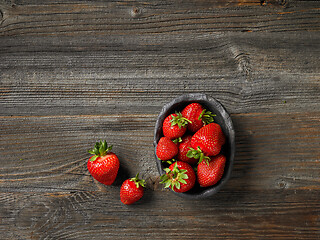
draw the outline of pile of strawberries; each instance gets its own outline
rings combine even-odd
[[[163,135],[160,139],[157,145],[156,152],[158,159],[169,166],[164,169],[166,173],[161,176],[161,183],[165,184],[165,188],[170,188],[176,192],[186,192],[192,189],[195,185],[197,181],[201,187],[207,187],[215,185],[221,178],[225,169],[226,158],[221,152],[221,147],[225,144],[226,138],[220,126],[214,122],[214,114],[206,110],[200,103],[191,103],[184,108],[181,112],[177,112],[166,117],[162,127]]]
[[[162,125],[163,136],[158,142],[156,150],[157,157],[165,164],[169,164],[168,168],[164,169],[166,173],[161,176],[161,183],[165,184],[165,189],[170,187],[173,191],[180,192],[184,192],[188,191],[194,187],[197,180],[201,187],[208,187],[216,184],[221,178],[223,174],[226,160],[225,156],[221,154],[221,148],[225,143],[225,137],[219,125],[213,122],[215,115],[203,108],[202,104],[196,103],[191,103],[180,112],[177,112],[166,117]],[[94,155],[87,161],[87,167],[91,175],[102,184],[109,185],[113,184],[117,176],[120,165],[119,159],[115,153],[111,152],[113,146],[108,146],[106,141],[101,141],[96,143],[93,149],[88,152]],[[139,173],[133,178],[127,179],[122,184],[120,191],[120,200],[125,204],[129,205],[139,200],[144,195],[145,180],[139,178]]]

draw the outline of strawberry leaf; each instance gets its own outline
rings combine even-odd
[[[211,112],[206,110],[205,108],[199,116],[198,120],[202,120],[203,124],[206,125],[210,123],[214,122],[214,118],[216,115]]]
[[[90,150],[88,150],[89,153],[94,155],[91,159],[91,161],[95,161],[98,157],[105,156],[108,152],[112,150],[112,146],[110,146],[108,147],[106,140],[102,141],[100,139],[100,142],[96,142],[94,148]]]
[[[100,149],[96,148],[94,150],[95,155],[99,156],[100,154],[99,150]]]
[[[168,163],[170,165],[175,162],[177,161],[174,159],[170,159],[172,160],[162,161]]]
[[[172,140],[172,142],[177,143],[178,143],[182,142],[182,138],[180,136],[179,138]]]
[[[188,123],[192,123],[191,121],[186,118],[184,118],[180,112],[175,112],[176,116],[175,117],[172,113],[171,115],[172,119],[170,120],[171,124],[171,126],[178,125],[178,126],[181,130],[181,127],[185,127]]]
[[[187,183],[184,179],[181,179],[180,182],[184,184],[188,184]]]
[[[210,159],[211,161],[210,157],[204,155],[204,154],[198,146],[197,150],[194,149],[189,147],[190,150],[187,152],[186,156],[190,158],[199,159],[198,163],[200,163],[204,160],[209,164]]]
[[[90,160],[92,162],[96,160],[99,156],[95,155],[91,157]]]
[[[165,181],[165,185],[164,188],[169,188],[171,184],[170,180],[169,182],[168,180],[166,183]]]
[[[181,179],[188,179],[188,175],[183,173],[179,176],[181,176]]]
[[[201,150],[199,152],[199,149],[197,150],[190,147],[188,148],[191,149],[187,152],[186,156],[189,158],[193,158],[198,159],[200,158]]]
[[[88,150],[88,153],[93,154],[94,154],[96,153],[92,150]]]
[[[144,179],[140,179],[139,177],[139,173],[137,173],[135,177],[130,179],[130,181],[133,181],[136,185],[137,188],[139,188],[139,186],[145,187],[145,181]]]
[[[170,187],[173,191],[175,186],[176,189],[180,189],[181,188],[181,184],[187,184],[186,179],[188,179],[187,170],[178,168],[177,164],[176,162],[172,170],[168,169],[170,168],[165,168],[164,170],[166,173],[161,176],[160,179],[163,180],[159,183],[165,184],[164,188],[168,188]]]

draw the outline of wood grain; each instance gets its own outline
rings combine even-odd
[[[246,32],[265,31],[298,31],[302,30],[319,31],[319,3],[315,1],[288,1],[284,4],[280,4],[287,1],[261,1],[268,4],[262,4],[258,1],[172,1],[168,1],[153,1],[143,2],[139,1],[107,2],[96,1],[90,2],[75,1],[69,4],[62,1],[43,1],[42,5],[35,1],[21,2],[17,1],[17,4],[9,4],[2,6],[3,19],[0,30],[0,34],[5,36],[28,35],[54,35],[96,34],[153,34],[189,32],[203,33],[210,32],[242,31]]]
[[[245,0],[136,1],[71,1],[0,0],[0,233],[1,239],[242,239],[320,239],[320,233],[320,53],[320,1],[276,0],[261,1]],[[205,93],[219,100],[231,115],[236,131],[236,157],[231,179],[219,193],[207,199],[192,201],[180,198],[161,187],[154,159],[153,132],[156,119],[163,105],[179,95],[197,92]],[[119,157],[121,166],[116,182],[111,186],[105,186],[92,179],[86,168],[87,150],[99,139],[107,139]],[[125,206],[120,202],[119,191],[121,183],[127,178],[134,176],[138,171],[147,181],[145,196],[133,206]]]
[[[238,235],[240,239],[257,238],[270,239],[317,239],[319,224],[319,216],[317,210],[319,208],[318,195],[313,192],[290,191],[273,193],[273,191],[257,192],[223,190],[212,199],[203,201],[185,201],[169,192],[162,192],[156,195],[147,190],[143,200],[132,206],[123,206],[118,197],[118,189],[110,189],[107,193],[91,192],[82,192],[47,194],[36,193],[20,194],[16,193],[4,194],[0,196],[6,218],[1,220],[6,222],[1,228],[12,230],[5,233],[8,238],[15,239],[37,239],[41,238],[54,239],[87,239],[116,238],[135,239],[139,238],[156,239],[190,239],[194,238],[201,239],[218,239],[233,238]],[[19,203],[14,199],[20,198]]]
[[[4,61],[0,61],[2,94],[0,99],[1,115],[90,115],[111,114],[115,112],[137,114],[154,114],[159,112],[164,103],[180,94],[191,92],[203,92],[217,98],[231,113],[254,112],[301,112],[307,107],[316,112],[319,108],[319,48],[320,37],[318,33],[281,34],[256,34],[253,40],[245,33],[234,35],[213,35],[191,36],[181,36],[180,40],[168,35],[168,38],[117,37],[57,38],[10,38],[4,37],[0,44]],[[268,41],[268,51],[264,48]]]

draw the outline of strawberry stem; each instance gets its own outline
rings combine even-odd
[[[145,181],[144,179],[140,179],[139,177],[139,173],[137,173],[135,177],[130,179],[130,181],[133,181],[136,185],[137,188],[139,188],[139,186],[145,187]]]
[[[186,155],[188,158],[192,158],[199,159],[198,164],[202,162],[204,159],[209,166],[209,161],[211,160],[210,157],[206,156],[205,155],[200,148],[199,146],[197,149],[192,149],[194,148],[189,147],[190,150],[188,151]]]
[[[108,152],[112,150],[112,145],[108,147],[106,140],[102,141],[100,140],[98,143],[97,141],[93,149],[87,151],[95,156],[91,157],[90,161],[94,161],[99,157],[105,156]]]
[[[202,120],[203,124],[206,125],[210,123],[214,122],[214,118],[216,115],[211,112],[206,110],[205,108],[201,113],[198,118],[198,120]]]

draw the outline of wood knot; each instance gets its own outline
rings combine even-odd
[[[250,61],[250,55],[247,53],[245,53],[240,50],[236,47],[234,46],[230,46],[230,50],[231,52],[233,57],[237,63],[238,67],[238,70],[246,75],[246,81],[251,81],[252,79],[252,73]]]
[[[140,8],[134,6],[134,8],[133,6],[130,12],[131,16],[134,18],[140,17],[142,12]]]
[[[276,182],[276,188],[279,189],[283,189],[281,190],[286,189],[288,188],[288,184],[287,181],[286,181],[283,179],[277,179]]]

